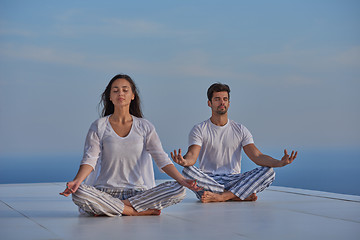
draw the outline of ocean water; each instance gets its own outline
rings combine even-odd
[[[357,172],[360,167],[360,149],[352,150],[304,150],[300,151],[297,159],[291,164],[285,167],[275,169],[276,174],[276,178],[273,185],[307,189],[354,195],[360,195],[360,174]],[[82,154],[74,155],[23,156],[0,156],[0,184],[17,183],[65,182],[73,179],[77,172]],[[256,167],[245,155],[242,161],[242,171],[244,172]],[[166,174],[160,172],[155,165],[154,170],[156,179],[163,179],[168,178]],[[281,153],[268,151],[266,153],[276,158],[281,158]],[[177,165],[178,170],[183,168]]]

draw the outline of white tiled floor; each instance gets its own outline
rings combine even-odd
[[[201,204],[189,190],[187,198],[181,203],[163,210],[161,216],[131,217],[82,217],[78,215],[77,208],[70,199],[57,194],[64,190],[65,183],[43,183],[41,184],[6,184],[0,185],[0,239],[102,239],[146,239],[150,240],[199,239],[221,239],[302,239],[360,239],[360,196],[343,195],[330,193],[279,187],[272,187],[260,194],[257,202],[236,202]]]

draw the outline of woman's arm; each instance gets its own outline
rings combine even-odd
[[[94,170],[93,167],[87,164],[82,164],[84,165],[81,165],[76,176],[75,176],[74,180],[67,183],[67,188],[61,193],[59,194],[66,196],[68,196],[73,193],[77,191],[77,190],[80,185],[90,173]]]
[[[84,154],[77,174],[73,180],[67,183],[67,187],[64,192],[60,193],[62,195],[67,196],[76,191],[80,185],[90,173],[94,170],[100,155],[101,149],[100,139],[98,134],[98,130],[99,126],[103,127],[105,123],[104,119],[100,119],[91,124],[90,128],[86,137],[84,149]],[[101,123],[98,121],[102,121]]]
[[[150,132],[147,134],[146,145],[146,149],[151,155],[155,162],[166,174],[174,179],[180,184],[192,190],[196,191],[200,191],[202,188],[197,187],[195,181],[184,178],[184,176],[180,173],[179,172],[168,157],[168,156],[164,151],[161,144],[159,137],[156,132],[154,127],[152,124],[148,124]]]
[[[196,185],[196,181],[188,179],[185,178],[176,168],[173,164],[169,164],[162,168],[162,169],[165,173],[174,179],[180,184],[194,191],[199,191],[203,189],[197,186]]]

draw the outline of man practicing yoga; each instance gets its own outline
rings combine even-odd
[[[198,198],[204,203],[210,202],[239,201],[257,201],[257,193],[262,191],[266,188],[274,181],[275,174],[273,168],[285,166],[293,162],[297,155],[297,152],[292,151],[290,156],[285,148],[284,155],[280,161],[264,154],[255,146],[252,135],[245,126],[229,119],[227,113],[230,102],[230,89],[228,85],[219,83],[215,83],[209,87],[207,94],[208,98],[208,105],[211,109],[212,113],[211,118],[194,126],[189,135],[189,147],[187,152],[183,157],[180,149],[171,153],[171,157],[175,162],[184,167],[183,172],[184,176],[197,181],[197,185],[203,189],[195,192]],[[260,167],[241,174],[241,153],[242,149],[251,160]],[[199,168],[194,166],[199,156]]]

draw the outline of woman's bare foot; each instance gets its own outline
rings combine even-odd
[[[139,216],[154,215],[159,215],[161,214],[161,210],[155,209],[148,209],[148,210],[140,212],[137,212],[137,215],[133,215],[135,216]]]
[[[122,214],[126,216],[138,216],[155,215],[159,215],[161,214],[161,210],[155,209],[150,209],[140,212],[136,211],[132,206],[129,200],[122,200],[122,201],[124,204],[124,209]]]
[[[123,213],[123,215],[128,216],[144,216],[155,215],[159,215],[161,214],[161,210],[155,209],[149,209],[141,212],[137,212],[136,210],[131,207],[125,206]]]

